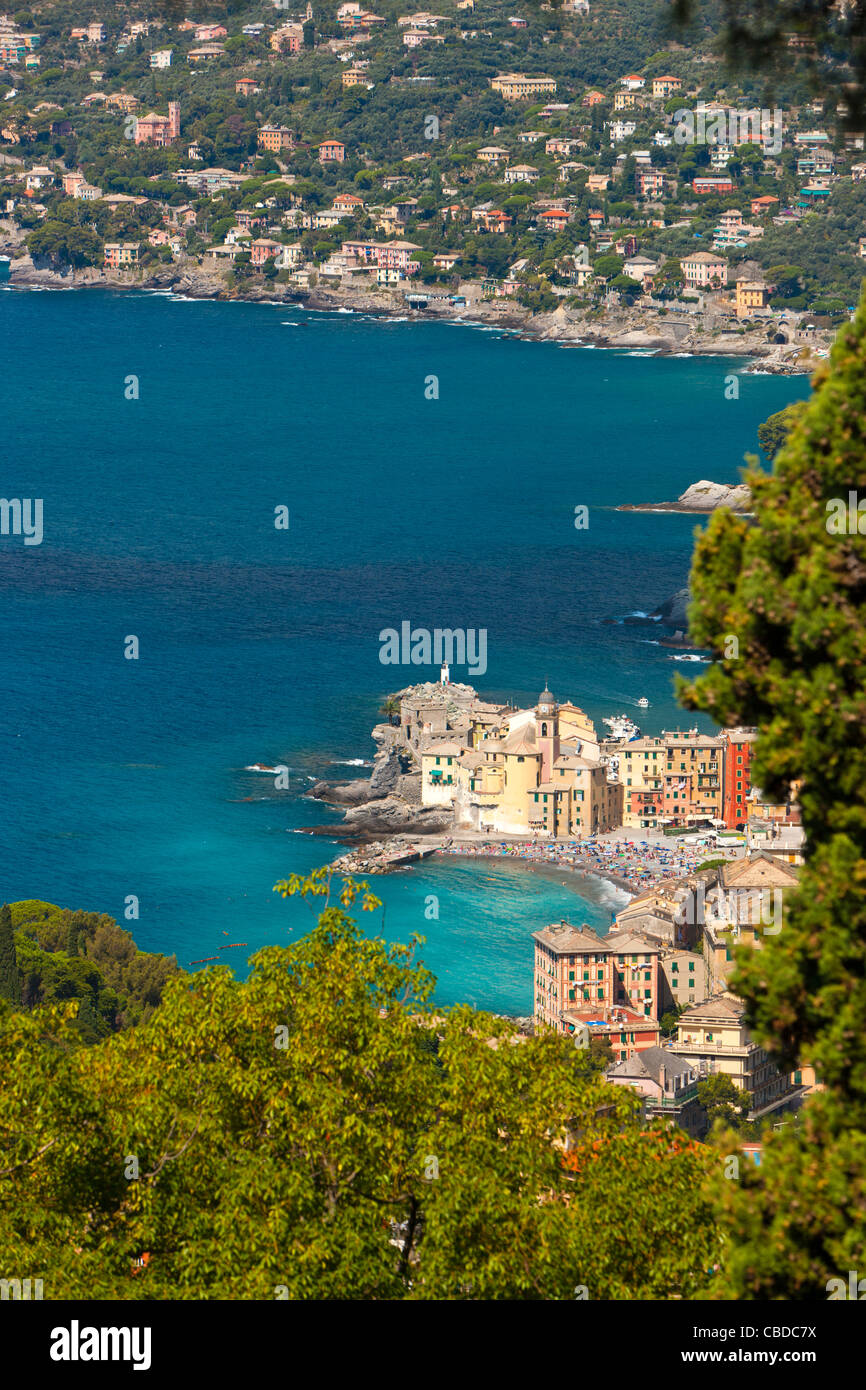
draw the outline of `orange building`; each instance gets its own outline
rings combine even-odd
[[[258,130],[257,141],[259,146],[273,153],[278,153],[284,150],[292,150],[294,146],[294,136],[290,129],[281,126],[267,125]]]
[[[624,1009],[633,1011],[641,1026],[642,1046],[653,1045],[658,1035],[660,947],[649,938],[626,930],[613,930],[604,938],[586,925],[578,928],[562,920],[532,934],[535,944],[535,1022],[563,1033],[573,1032],[577,1014],[590,1010],[596,1018],[605,1010]]]
[[[106,243],[104,247],[104,265],[113,268],[124,268],[138,264],[140,251],[138,243]]]

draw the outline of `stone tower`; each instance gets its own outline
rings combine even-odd
[[[551,780],[553,765],[559,755],[558,708],[554,696],[545,684],[545,688],[540,695],[535,712],[535,730],[537,747],[541,755],[540,780],[545,783]]]

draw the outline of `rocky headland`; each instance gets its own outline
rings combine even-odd
[[[709,514],[722,507],[743,515],[751,515],[751,492],[746,484],[730,485],[701,480],[689,486],[674,502],[660,502],[621,504],[616,510]]]
[[[340,842],[354,846],[371,845],[385,837],[408,836],[441,836],[453,826],[453,813],[449,807],[423,806],[421,802],[421,760],[402,727],[386,722],[375,725],[371,735],[377,746],[370,777],[337,782],[323,781],[314,784],[307,796],[338,808],[343,812],[344,820],[336,835]],[[472,686],[456,684],[443,687],[437,683],[426,682],[395,693],[396,700],[407,694],[418,695],[433,703],[438,701],[453,714],[469,704],[476,694]],[[312,832],[335,838],[335,827],[330,825],[311,827]]]

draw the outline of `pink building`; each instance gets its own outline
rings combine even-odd
[[[728,281],[728,264],[724,258],[716,254],[701,251],[680,259],[686,286],[701,288],[726,285]]]
[[[318,157],[321,162],[344,162],[345,158],[345,145],[338,141],[334,140],[327,140],[319,144],[318,149],[319,152]]]
[[[251,262],[253,266],[262,267],[269,258],[275,257],[281,248],[281,244],[268,238],[257,238],[250,244]]]
[[[563,1019],[567,1010],[632,1008],[643,1022],[658,1018],[659,995],[659,947],[648,938],[626,931],[612,931],[603,938],[587,926],[578,928],[562,921],[532,934],[535,944],[535,1019],[559,1032],[571,1031]]]
[[[168,106],[169,116],[165,117],[152,113],[136,120],[135,145],[149,144],[161,147],[167,146],[180,136],[180,104],[176,102],[169,102]]]
[[[342,243],[342,253],[364,264],[374,265],[383,269],[394,269],[409,274],[416,273],[419,264],[412,259],[412,253],[421,248],[416,244],[404,241],[382,242],[359,240],[349,240]]]

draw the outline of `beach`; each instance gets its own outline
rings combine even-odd
[[[469,858],[504,858],[537,870],[562,869],[603,878],[631,896],[694,873],[700,864],[711,858],[736,858],[736,853],[721,846],[682,846],[673,841],[667,843],[626,837],[620,834],[582,838],[567,841],[511,840],[496,838],[472,841],[455,839],[442,845],[436,854]]]

